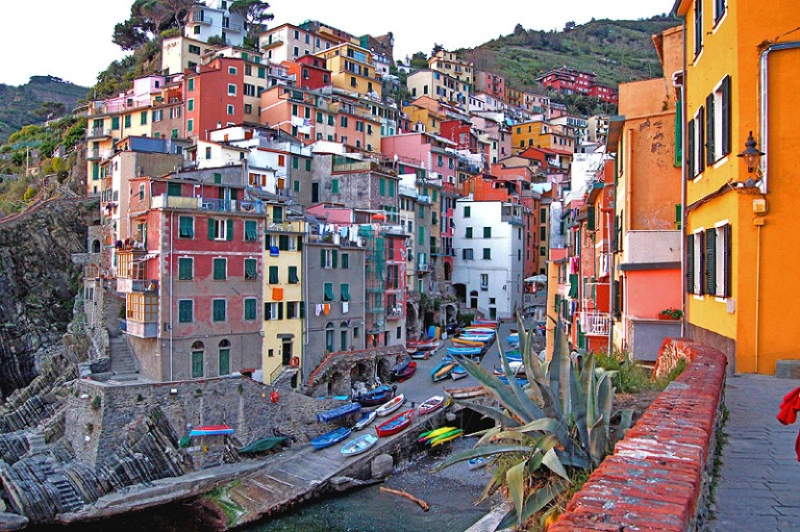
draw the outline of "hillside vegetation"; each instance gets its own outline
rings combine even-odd
[[[32,76],[27,84],[16,86],[0,84],[0,142],[4,142],[12,133],[27,125],[39,123],[62,116],[72,111],[77,102],[87,96],[88,88],[82,87],[53,76]]]
[[[581,25],[568,24],[563,31],[526,30],[519,24],[513,33],[498,38],[471,49],[459,50],[460,55],[474,62],[478,69],[491,71],[504,76],[511,87],[538,91],[543,90],[534,79],[550,69],[564,65],[568,67],[597,73],[599,83],[615,86],[621,82],[656,77],[661,74],[661,68],[651,40],[652,35],[679,24],[678,20],[664,14],[643,20],[597,20]]]

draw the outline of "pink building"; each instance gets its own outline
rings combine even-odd
[[[501,76],[485,71],[478,71],[475,77],[476,92],[482,92],[504,102],[506,98],[505,79]]]
[[[397,156],[397,160],[401,163],[405,161],[411,164],[419,165],[425,168],[433,180],[438,178],[430,174],[439,174],[444,183],[455,183],[457,163],[457,157],[455,151],[456,144],[448,139],[426,133],[409,133],[381,138],[381,153],[391,159]]]

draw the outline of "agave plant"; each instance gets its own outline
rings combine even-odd
[[[562,331],[556,326],[554,355],[550,361],[541,361],[533,350],[533,333],[526,330],[518,316],[519,346],[528,383],[521,386],[512,371],[499,341],[498,346],[507,384],[467,357],[460,357],[459,363],[472,376],[481,383],[500,404],[500,408],[469,402],[462,402],[472,409],[495,420],[495,427],[479,433],[481,437],[473,449],[453,455],[434,468],[439,470],[459,462],[479,457],[510,458],[504,461],[505,468],[491,479],[482,496],[487,497],[504,485],[517,511],[510,516],[520,525],[551,502],[570,482],[567,467],[593,470],[613,447],[611,420],[616,414],[613,410],[614,388],[612,384],[613,372],[596,367],[593,356],[587,355],[580,360],[571,359]],[[619,412],[620,423],[614,434],[622,434],[631,423],[632,411]]]

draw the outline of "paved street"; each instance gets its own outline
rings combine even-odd
[[[782,397],[800,384],[800,380],[779,379],[761,375],[743,375],[728,378],[725,401],[730,414],[724,430],[727,435],[727,442],[722,451],[722,463],[716,493],[716,519],[710,523],[710,529],[721,532],[738,531],[798,531],[800,527],[800,463],[795,459],[794,444],[800,425],[783,426],[775,419]]]

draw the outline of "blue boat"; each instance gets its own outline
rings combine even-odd
[[[517,377],[516,381],[519,386],[524,386],[528,384],[528,380],[525,378]],[[509,381],[506,376],[499,376],[498,379],[501,382],[506,385],[509,385]]]
[[[515,351],[510,351],[512,352],[504,353],[505,358],[510,362],[521,362],[522,360],[522,356],[519,352]]]
[[[320,423],[328,423],[346,416],[360,412],[361,406],[358,402],[352,402],[324,412],[319,413],[315,416]]]
[[[346,439],[351,434],[352,430],[348,428],[342,427],[321,435],[311,440],[310,443],[316,450],[320,450],[336,444]]]
[[[463,340],[479,342],[485,343],[489,342],[493,340],[493,336],[489,335],[462,335],[458,337]]]
[[[457,366],[451,371],[450,375],[453,380],[456,380],[467,377],[468,375],[467,371],[462,367],[461,366]]]
[[[456,347],[447,347],[447,353],[451,355],[473,356],[480,355],[482,351],[482,348]]]
[[[360,395],[353,397],[353,400],[357,402],[363,407],[375,406],[383,404],[392,398],[394,391],[389,385],[382,385],[372,390]]]

